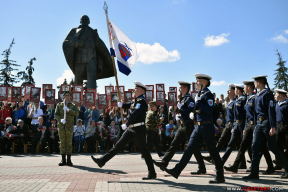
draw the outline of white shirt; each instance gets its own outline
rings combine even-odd
[[[36,123],[38,123],[38,118],[38,117],[42,115],[43,117],[43,110],[39,108],[37,110],[37,114],[35,109],[32,116],[32,118],[37,118],[37,119],[32,119],[31,124],[34,125]],[[28,117],[29,116],[30,112],[31,114],[32,108],[30,108],[29,111]]]

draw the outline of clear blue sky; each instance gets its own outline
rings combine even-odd
[[[165,83],[166,92],[169,86],[178,86],[177,81],[181,80],[190,82],[195,81],[194,73],[204,73],[212,76],[212,82],[216,80],[210,88],[212,92],[216,92],[217,96],[221,93],[226,93],[228,83],[240,83],[244,80],[250,80],[252,76],[268,74],[269,87],[273,87],[274,71],[278,60],[275,54],[276,46],[282,54],[284,60],[288,60],[288,0],[241,0],[236,1],[226,0],[202,0],[140,0],[136,1],[126,0],[107,0],[109,17],[129,38],[140,45],[146,45],[140,53],[143,60],[136,62],[129,77],[119,74],[119,85],[125,85],[125,89],[133,88],[135,79],[147,85],[159,83]],[[90,27],[98,29],[99,36],[109,48],[105,16],[103,8],[104,1],[97,0],[91,1],[78,1],[74,0],[64,1],[42,1],[30,0],[24,1],[17,0],[13,1],[0,1],[1,10],[0,51],[6,50],[14,37],[15,41],[10,59],[15,60],[22,66],[18,70],[24,70],[30,59],[36,56],[34,77],[37,87],[49,83],[53,83],[54,89],[57,85],[57,79],[63,76],[64,71],[69,69],[62,50],[62,43],[71,28],[78,27],[81,15],[87,14],[90,18]],[[111,83],[115,86],[115,78],[109,78],[98,81],[98,92],[103,93],[105,85]],[[157,58],[160,52],[163,58]],[[147,59],[150,59],[152,63],[148,64]]]

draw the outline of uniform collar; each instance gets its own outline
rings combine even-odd
[[[252,98],[255,94],[253,91],[252,93],[249,97],[248,99]]]
[[[259,95],[268,91],[268,88],[264,88],[263,90],[258,93],[257,94],[258,97]]]
[[[232,101],[230,100],[227,105],[229,105],[233,102],[237,100],[236,99],[235,97]]]
[[[280,106],[288,102],[288,99],[286,99],[286,100],[282,102],[278,102],[279,107]]]
[[[192,96],[188,93],[183,96],[185,97],[190,96]]]
[[[200,92],[203,93],[209,91],[211,91],[206,87]]]
[[[238,96],[237,101],[241,98],[245,97],[244,98],[247,96],[244,94],[244,93],[239,97]]]
[[[145,99],[144,94],[141,95],[136,98],[137,99]]]

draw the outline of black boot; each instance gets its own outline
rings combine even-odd
[[[279,176],[281,177],[279,178],[286,179],[288,178],[288,173],[286,172],[281,176]]]
[[[154,164],[155,165],[161,169],[163,171],[164,171],[163,167],[167,167],[167,165],[166,165],[162,162],[158,162],[152,159],[152,160]]]
[[[67,165],[66,160],[66,155],[62,155],[62,159],[60,163],[59,162],[59,166],[62,166]]]
[[[227,171],[234,172],[232,173],[237,173],[238,172],[238,168],[232,165],[233,166],[228,167],[224,166],[224,169]]]
[[[196,171],[191,172],[192,175],[194,175],[197,174],[195,175],[200,174],[206,174],[206,168],[198,168],[198,170]]]
[[[274,167],[269,168],[268,166],[268,169],[261,174],[266,175],[270,175],[275,173]]]
[[[156,173],[154,174],[147,173],[149,174],[141,179],[144,180],[151,180],[156,179],[157,175],[156,177]]]
[[[67,155],[67,165],[69,166],[73,166],[72,162],[71,161],[71,154],[69,155]]]

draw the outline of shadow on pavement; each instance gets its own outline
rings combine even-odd
[[[70,168],[74,168],[86,171],[93,172],[105,173],[110,174],[116,173],[119,174],[127,174],[126,172],[118,170],[103,169],[97,168],[88,167],[77,165],[75,165]]]

